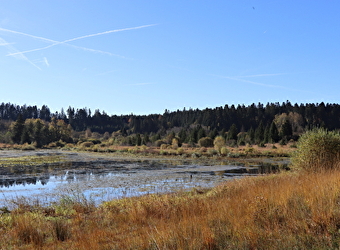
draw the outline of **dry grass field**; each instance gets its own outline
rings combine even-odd
[[[29,206],[23,202],[17,209],[9,212],[3,207],[0,217],[0,249],[194,249],[331,249],[340,247],[340,170],[332,170],[316,173],[294,172],[247,178],[231,181],[209,190],[193,190],[189,192],[128,198],[108,202],[96,207],[86,202],[77,202],[71,199],[66,199],[49,207]]]

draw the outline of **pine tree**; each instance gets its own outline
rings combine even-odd
[[[263,142],[264,138],[264,127],[262,122],[262,120],[257,128],[256,127],[255,134],[255,143],[258,144],[262,142]]]
[[[202,139],[200,138],[206,137],[206,133],[204,129],[201,127],[200,127],[197,134],[197,140]]]
[[[25,127],[22,134],[21,139],[21,144],[27,143],[31,143],[30,136],[28,128]]]
[[[21,141],[22,136],[24,129],[24,124],[25,122],[21,113],[20,113],[17,118],[16,122],[14,122],[12,129],[12,138],[13,142],[19,144]]]
[[[230,140],[237,140],[238,128],[237,130],[236,124],[233,123],[230,128],[228,132],[227,139]]]
[[[195,128],[191,130],[189,140],[190,143],[197,143],[198,139],[197,141],[198,130]]]
[[[35,144],[36,142],[36,147],[39,148],[43,146],[43,134],[42,132],[44,125],[40,119],[37,119],[35,123],[34,138]]]
[[[183,128],[182,128],[179,133],[178,136],[179,137],[181,142],[187,142],[187,134],[185,129]]]
[[[274,121],[271,124],[270,128],[269,129],[269,142],[274,143],[278,142],[279,140],[280,139],[278,130],[276,125]]]
[[[266,143],[270,142],[269,141],[269,132],[270,128],[268,124],[267,124],[264,130],[264,138],[263,142]]]
[[[250,143],[254,143],[255,139],[255,132],[252,126],[247,133],[250,140]]]
[[[142,142],[142,140],[140,134],[138,134],[140,133],[136,134],[136,139],[135,140],[136,144],[134,145],[138,146],[141,146]]]
[[[217,130],[215,127],[213,130],[209,132],[208,136],[212,139],[214,139],[218,134]]]
[[[292,128],[292,126],[289,120],[287,118],[286,120],[283,124],[281,130],[281,137],[287,140],[291,138],[293,133]]]

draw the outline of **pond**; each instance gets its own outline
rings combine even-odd
[[[151,159],[125,159],[81,153],[71,153],[44,151],[30,153],[43,155],[58,154],[64,156],[64,161],[59,163],[38,165],[39,166],[21,166],[19,170],[14,167],[7,167],[6,171],[2,170],[0,174],[0,206],[9,205],[13,200],[24,199],[37,201],[41,204],[48,204],[65,196],[71,196],[76,199],[85,199],[93,202],[97,205],[105,201],[119,198],[142,195],[152,193],[162,193],[185,190],[213,187],[224,181],[245,176],[253,176],[265,172],[276,171],[273,163],[244,166],[243,164],[214,161],[210,165],[203,161],[197,162],[185,159],[181,160]],[[16,152],[17,158],[22,155]]]

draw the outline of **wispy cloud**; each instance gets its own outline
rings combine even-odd
[[[4,44],[4,45],[10,53],[15,53],[19,51],[13,46],[9,43],[7,42],[2,38],[0,38],[0,44]],[[41,68],[39,67],[25,56],[25,55],[18,53],[20,54],[17,54],[13,57],[17,59],[26,61],[38,69],[41,70]]]
[[[285,90],[293,91],[307,93],[311,93],[311,92],[303,90],[294,89],[292,88],[288,88],[283,86],[270,84],[267,84],[259,82],[251,81],[235,77],[224,76],[218,75],[214,75],[212,76],[223,78],[232,80],[242,82],[251,84],[265,87],[272,88],[284,89]],[[262,76],[266,76],[270,75],[270,74],[265,74]],[[277,74],[271,74],[272,75],[279,75]],[[253,75],[256,76],[260,76],[262,75]]]
[[[111,30],[103,32],[92,34],[87,35],[61,41],[57,41],[25,33],[6,29],[0,28],[0,31],[3,31],[21,35],[26,36],[46,42],[48,42],[53,43],[47,46],[35,49],[24,51],[20,51],[13,53],[8,54],[8,56],[13,56],[13,55],[29,53],[31,52],[43,50],[50,48],[54,46],[62,44],[74,47],[80,49],[93,52],[105,54],[112,56],[115,56],[124,58],[126,57],[122,56],[108,52],[99,50],[92,49],[74,45],[69,44],[69,41],[70,42],[91,37],[103,35],[118,32],[140,29],[157,25],[158,24],[151,24],[149,25],[145,25],[127,28]]]
[[[45,63],[47,67],[49,67],[49,63],[46,57],[44,57],[44,63]]]
[[[0,46],[4,46],[16,44],[14,43],[0,43]]]
[[[264,83],[257,82],[241,79],[236,77],[222,76],[216,75],[214,76],[219,76],[217,77],[228,79],[237,81],[242,82],[249,83],[254,85],[265,86],[263,87],[277,88],[281,88],[285,89],[285,87],[277,85],[266,84]]]

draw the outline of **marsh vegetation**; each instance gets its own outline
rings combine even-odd
[[[194,189],[172,193],[154,194],[116,199],[96,205],[91,201],[76,193],[65,196],[58,202],[45,206],[29,203],[24,200],[18,201],[16,208],[11,210],[5,207],[1,208],[0,225],[0,237],[1,247],[19,249],[154,249],[337,249],[340,245],[340,171],[335,163],[337,158],[324,157],[330,153],[324,145],[328,145],[337,140],[339,134],[323,130],[316,130],[306,134],[299,143],[292,160],[291,171],[282,171],[278,174],[268,174],[255,177],[244,177],[221,183],[215,187],[203,189]],[[315,160],[324,164],[305,167],[300,160],[309,157],[323,157]],[[314,155],[315,142],[323,153]],[[316,138],[313,143],[309,144],[310,138]]]

